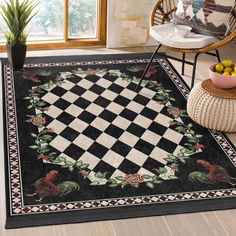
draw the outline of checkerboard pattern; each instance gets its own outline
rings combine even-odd
[[[145,174],[152,176],[155,174],[153,168],[164,167],[169,171],[160,177],[168,180],[168,176],[174,174],[174,170],[169,167],[164,159],[169,154],[177,154],[182,147],[181,142],[183,135],[177,132],[170,127],[170,122],[174,117],[168,116],[167,107],[158,103],[154,100],[155,92],[144,87],[139,93],[133,92],[136,84],[132,82],[128,82],[117,76],[108,76],[100,73],[99,75],[87,76],[74,77],[66,79],[62,85],[51,87],[41,99],[49,104],[49,109],[45,112],[48,123],[47,128],[52,128],[57,136],[48,144],[56,150],[59,155],[74,163],[77,159],[89,164],[91,182],[95,180],[95,173],[99,171],[103,173],[108,172],[106,176],[107,179],[126,174],[134,173]],[[99,184],[106,184],[105,180]]]

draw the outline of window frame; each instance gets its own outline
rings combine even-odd
[[[97,6],[97,24],[96,37],[94,38],[69,39],[68,34],[68,8],[69,0],[64,0],[64,39],[62,40],[50,40],[32,41],[28,41],[27,44],[27,49],[32,50],[50,49],[63,48],[72,48],[80,46],[94,46],[105,45],[106,41],[106,34],[107,12],[107,0],[96,0],[98,1]],[[1,43],[0,46],[0,50],[5,52],[6,48],[5,43]]]

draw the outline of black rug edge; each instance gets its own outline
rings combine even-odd
[[[5,229],[13,229],[27,227],[46,226],[51,225],[68,224],[88,222],[121,219],[167,215],[188,213],[221,210],[231,209],[236,208],[236,198],[227,198],[225,199],[198,200],[189,202],[179,202],[160,204],[154,204],[139,206],[128,206],[128,208],[133,208],[131,213],[127,211],[127,207],[89,210],[85,211],[73,211],[57,213],[32,215],[28,216],[10,216],[10,205],[6,201],[6,220]],[[36,64],[38,59],[42,63],[46,63],[53,59],[53,60],[58,59],[57,62],[68,62],[72,60],[77,60],[81,61],[87,59],[90,61],[95,60],[115,60],[124,59],[124,55],[133,59],[140,58],[149,59],[151,54],[149,53],[128,53],[126,54],[112,54],[90,55],[68,56],[32,57],[28,57],[26,60],[26,64]],[[7,128],[5,108],[6,108],[5,103],[6,100],[5,95],[4,66],[8,64],[7,58],[1,59],[2,65],[2,95],[3,107],[2,105],[3,113],[3,134],[5,138],[7,134]],[[7,199],[9,195],[9,182],[7,170],[8,170],[8,158],[4,158],[5,172],[5,194]],[[168,59],[164,53],[160,53],[156,57],[163,57],[167,60],[169,65],[185,85],[188,89],[190,88]],[[4,139],[4,155],[7,156],[7,143]],[[224,133],[222,133],[229,143],[234,147],[235,146]]]
[[[29,220],[29,216],[24,216],[8,217],[6,222],[5,229],[11,229],[27,227],[44,226],[50,225],[69,224],[89,222],[98,221],[113,220],[143,217],[170,215],[187,213],[192,213],[197,212],[227,210],[232,209],[236,207],[236,198],[229,198],[227,199],[197,200],[193,202],[180,202],[159,204],[157,205],[153,204],[140,206],[130,206],[119,208],[101,209],[81,211],[73,211],[57,213],[52,213],[49,215],[45,214],[31,215]],[[126,208],[131,208],[130,211]]]
[[[76,55],[63,55],[55,56],[35,57],[26,57],[25,64],[49,63],[52,60],[56,60],[53,62],[73,62],[72,60],[78,61],[82,61],[87,60],[85,61],[104,60],[123,60],[125,55],[128,59],[141,59],[140,57],[144,57],[142,59],[149,59],[152,53],[146,52],[142,53],[130,52],[129,53],[125,53],[99,54]],[[156,54],[155,58],[167,58],[166,54],[163,52],[159,52],[161,53]],[[7,58],[1,58],[2,66],[7,65],[9,64]]]

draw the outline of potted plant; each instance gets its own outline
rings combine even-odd
[[[26,40],[28,35],[25,31],[25,28],[36,13],[33,12],[38,3],[33,0],[5,0],[5,3],[0,3],[1,14],[8,27],[8,31],[6,33],[5,31],[7,53],[9,62],[13,69],[14,70],[18,70],[22,69],[25,61],[27,47],[26,44]]]

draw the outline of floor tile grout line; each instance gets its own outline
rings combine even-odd
[[[223,223],[219,217],[216,211],[213,212],[220,223],[220,224],[228,236],[230,236],[230,235],[225,227]]]
[[[170,236],[173,236],[172,232],[165,218],[165,216],[161,216],[166,226],[168,231],[170,234]]]

